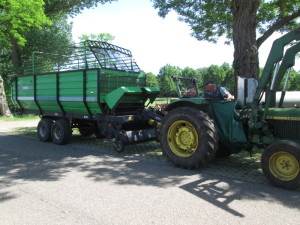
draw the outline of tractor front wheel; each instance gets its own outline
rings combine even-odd
[[[261,158],[261,165],[264,175],[276,186],[282,187],[288,189],[294,189],[298,187],[300,182],[300,145],[294,142],[290,141],[280,141],[275,143],[268,146],[264,151]]]
[[[175,109],[168,113],[164,120],[163,120],[160,132],[161,135],[160,140],[161,146],[164,154],[168,159],[170,161],[177,166],[190,169],[194,168],[198,168],[205,165],[214,158],[217,148],[218,139],[216,129],[213,122],[206,113],[190,107],[183,107]]]

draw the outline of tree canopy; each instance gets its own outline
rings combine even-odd
[[[257,10],[255,14],[255,21],[257,30],[261,36],[258,40],[258,47],[275,31],[288,31],[295,28],[298,24],[296,19],[300,16],[300,2],[297,0],[211,0],[190,1],[186,0],[152,0],[154,3],[154,7],[159,10],[158,14],[164,18],[172,9],[180,15],[179,20],[183,21],[189,24],[192,30],[192,35],[199,40],[204,40],[216,43],[219,37],[224,36],[230,41],[232,41],[233,30],[232,24],[234,17],[233,12],[233,8],[239,5],[245,7],[248,5],[242,5],[242,2],[252,2],[256,3],[248,10],[254,10],[256,6]]]
[[[56,16],[60,14],[66,14],[70,16],[74,16],[80,13],[85,9],[87,9],[95,7],[99,4],[111,3],[112,2],[117,0],[68,0],[69,1],[63,0],[44,0],[45,4],[46,4],[45,11],[46,15],[52,16]]]
[[[161,91],[160,95],[166,97],[176,97],[177,95],[175,85],[172,78],[174,76],[185,78],[196,78],[197,80],[198,90],[203,91],[203,83],[209,79],[213,79],[217,84],[224,87],[231,92],[233,92],[234,83],[233,74],[233,70],[228,64],[224,63],[222,66],[212,65],[208,67],[203,68],[195,69],[188,67],[182,69],[178,67],[174,66],[168,64],[162,67],[161,68],[157,77],[151,75],[151,81],[152,82],[148,81],[148,75],[147,78],[147,84],[153,84],[157,83],[157,85]],[[179,84],[183,92],[190,88],[192,84],[188,80],[180,79]]]
[[[203,84],[208,80],[214,80],[218,86],[222,86],[226,88],[230,93],[234,93],[234,82],[233,69],[228,63],[224,63],[224,64],[220,66],[216,65],[212,65],[208,67],[206,67],[195,69],[188,67],[182,69],[178,67],[167,64],[160,69],[158,76],[156,76],[151,73],[145,73],[147,77],[147,86],[152,86],[159,87],[161,91],[160,96],[163,97],[178,97],[175,89],[175,85],[173,81],[172,76],[176,76],[186,78],[196,78],[197,80],[198,89],[200,93],[203,91]],[[290,76],[289,80],[286,91],[295,91],[300,90],[300,78],[299,71],[292,70]],[[179,84],[182,92],[186,91],[190,87],[190,83],[184,80],[180,80]],[[280,90],[282,90],[285,81],[285,77],[281,83]],[[262,70],[259,71],[262,72]]]
[[[300,0],[208,0],[191,1],[187,0],[152,0],[155,8],[159,9],[158,15],[165,17],[172,9],[180,15],[179,20],[188,23],[192,31],[192,36],[199,40],[205,40],[211,42],[217,42],[219,37],[227,37],[227,43],[232,41],[234,46],[234,58],[233,67],[235,72],[235,76],[248,77],[253,77],[258,78],[259,72],[258,50],[262,43],[276,31],[282,32],[289,31],[299,25],[299,20],[296,19],[300,16]],[[260,37],[256,38],[256,33],[259,33]]]
[[[50,18],[49,20],[44,13],[44,4],[45,4],[43,0],[2,0],[0,3],[0,40],[1,46],[7,50],[10,46],[12,39],[16,40],[20,46],[25,44],[26,40],[22,34],[27,31],[33,27],[41,28],[43,25],[47,25],[51,24]]]
[[[159,83],[156,76],[152,73],[150,72],[146,72],[148,73],[143,72],[146,76],[146,86],[149,87],[159,87]]]
[[[19,48],[25,45],[27,38],[30,34],[28,33],[36,34],[37,30],[36,28],[45,30],[44,33],[49,32],[49,27],[53,22],[58,24],[65,20],[64,27],[66,27],[67,16],[74,16],[79,13],[84,9],[94,7],[100,4],[110,3],[115,0],[67,0],[69,1],[61,0],[2,0],[0,3],[0,43],[2,48],[0,54],[12,54],[12,58],[15,66],[19,66],[20,62]],[[71,30],[69,30],[69,35],[71,35]]]
[[[114,40],[115,38],[112,34],[106,33],[101,33],[97,34],[82,34],[79,38],[80,41],[83,41],[90,40],[104,42],[110,42]]]
[[[168,65],[163,66],[159,71],[159,73],[157,77],[161,91],[161,95],[164,96],[176,96],[176,88],[174,83],[172,79],[173,76],[180,76],[180,70],[178,67],[174,66],[172,66],[168,64]]]

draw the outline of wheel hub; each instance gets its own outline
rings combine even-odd
[[[183,128],[179,128],[175,135],[175,140],[178,146],[183,149],[186,150],[190,149],[192,144],[194,143],[194,137],[192,131],[186,127],[181,127]]]
[[[293,165],[291,165],[289,160],[285,161],[287,160],[281,160],[283,161],[279,163],[281,164],[283,170],[290,170],[292,166],[293,168]]]
[[[285,181],[289,181],[292,180],[298,176],[299,172],[299,164],[297,160],[292,154],[285,152],[278,152],[274,154],[273,154],[270,160],[270,169],[274,176],[275,176],[280,179]]]
[[[190,123],[186,121],[182,120],[173,123],[170,127],[168,131],[168,143],[170,148],[173,152],[175,154],[178,156],[183,157],[188,157],[192,155],[193,155],[197,148],[198,144],[198,135],[197,131],[194,126]]]

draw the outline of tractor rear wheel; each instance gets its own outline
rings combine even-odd
[[[268,146],[264,151],[261,158],[261,165],[264,175],[276,186],[282,187],[288,189],[294,189],[298,187],[300,183],[300,145],[294,142],[290,141],[280,141],[275,143]]]
[[[190,107],[183,107],[175,109],[168,113],[162,123],[160,134],[161,134],[160,141],[163,152],[170,161],[177,166],[190,169],[194,168],[198,168],[205,165],[214,158],[217,148],[218,138],[215,126],[212,120],[206,113]]]

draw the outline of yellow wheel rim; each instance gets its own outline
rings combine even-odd
[[[269,163],[269,167],[272,174],[277,178],[284,181],[290,181],[294,179],[298,176],[299,172],[299,163],[297,159],[292,154],[285,152],[277,152],[271,156]]]
[[[173,123],[170,127],[168,131],[168,142],[169,146],[173,153],[180,157],[188,157],[194,154],[198,146],[198,134],[194,126],[190,123],[186,121],[182,120]]]

